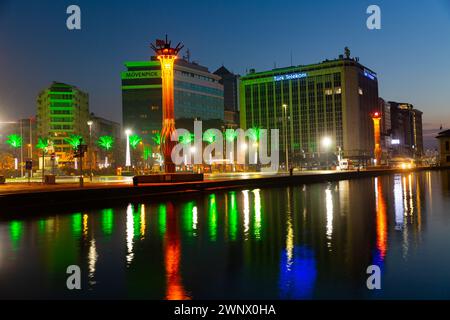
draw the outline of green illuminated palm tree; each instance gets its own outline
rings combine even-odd
[[[142,140],[138,135],[134,134],[129,137],[129,142],[131,147],[135,150],[140,142],[142,142]]]
[[[70,134],[69,137],[64,139],[75,151],[81,143],[83,139],[82,136],[74,134]]]
[[[38,144],[37,142],[36,148],[44,151],[45,153],[47,150],[47,149],[50,145],[50,140],[48,138],[44,138],[40,137],[38,139]]]
[[[154,134],[153,133],[152,139],[157,146],[160,146],[161,144],[161,136],[159,132],[158,132]]]
[[[20,135],[16,134],[12,134],[12,135],[7,136],[7,139],[6,144],[10,145],[13,148],[17,149],[21,147],[22,145],[22,138]]]
[[[188,133],[182,134],[179,138],[180,143],[186,145],[191,144],[194,139],[194,134]]]
[[[114,141],[113,137],[109,136],[101,136],[98,140],[98,145],[105,150],[108,151],[112,149],[114,142]]]
[[[254,142],[258,142],[260,138],[261,132],[259,127],[253,127],[249,129],[249,135],[250,139]]]
[[[49,147],[51,146],[52,142],[49,138],[45,137],[39,137],[38,140],[38,144],[37,142],[36,148],[41,150],[42,152],[42,179],[44,179],[45,173],[45,155],[47,152]]]
[[[226,129],[225,134],[225,140],[229,142],[233,142],[238,136],[238,134],[236,130],[232,129]]]
[[[6,144],[7,144],[15,150],[14,153],[15,161],[15,169],[18,170],[17,162],[18,163],[16,152],[17,154],[17,149],[21,148],[22,144],[22,138],[20,135],[16,134],[12,134],[12,135],[7,136],[7,139]]]
[[[108,151],[110,151],[113,147],[114,141],[113,137],[109,136],[101,136],[98,140],[97,142],[100,147],[105,150],[106,150],[105,161],[105,167],[108,167]]]
[[[161,145],[162,141],[161,140],[161,136],[160,132],[155,132],[157,133],[153,134],[152,138],[151,138],[157,147],[157,152],[159,156],[160,160],[161,159],[160,148],[161,150]]]
[[[259,127],[253,127],[249,129],[249,137],[252,143],[256,144],[255,157],[255,162],[257,162],[259,145],[258,143],[260,139],[261,132]]]
[[[214,143],[215,142],[217,138],[216,133],[212,130],[207,130],[203,135],[203,141],[208,142],[210,144]]]

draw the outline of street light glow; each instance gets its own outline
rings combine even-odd
[[[132,134],[132,133],[131,129],[126,129],[125,132],[126,135],[128,136]]]
[[[329,137],[324,137],[322,140],[322,144],[324,148],[329,148],[332,144],[332,139]]]

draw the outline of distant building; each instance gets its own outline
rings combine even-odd
[[[135,62],[125,62],[127,71],[121,73],[122,83],[122,101],[123,123],[124,128],[129,128],[135,133],[141,136],[145,143],[151,142],[151,136],[161,130],[162,114],[162,93],[160,68],[160,62],[153,57],[151,61]],[[224,120],[224,92],[223,85],[219,83],[220,77],[209,72],[207,68],[193,62],[180,59],[175,62],[174,89],[175,118],[192,119],[196,118],[205,120],[212,119]]]
[[[224,122],[227,127],[236,128],[239,126],[239,75],[233,74],[223,66],[217,70],[213,73],[221,77],[219,81],[224,87]]]
[[[414,108],[413,104],[406,103],[402,103],[390,101],[391,119],[391,130],[392,146],[394,150],[394,155],[414,157],[420,157],[424,154],[423,143],[422,120],[422,112]]]
[[[440,132],[436,138],[438,139],[439,143],[439,159],[440,165],[445,166],[450,166],[450,130],[447,130]]]
[[[86,143],[88,136],[88,127],[87,122],[89,118],[89,95],[74,86],[62,83],[53,82],[50,86],[39,93],[37,100],[37,135],[40,137],[47,137],[52,141],[57,160],[60,165],[73,162],[73,148],[64,140],[72,134],[81,135]]]
[[[392,132],[391,121],[391,113],[390,108],[391,110],[390,103],[381,98],[379,98],[379,105],[378,110],[381,114],[381,144],[383,155],[383,157],[388,157],[391,155],[392,151],[391,130]]]
[[[331,61],[327,60],[317,64],[283,68],[256,73],[253,70],[245,76],[241,77],[240,86],[240,113],[241,127],[245,128],[256,127],[272,129],[280,128],[280,156],[284,159],[283,108],[284,103],[288,106],[288,148],[294,159],[310,158],[316,159],[326,152],[331,153],[339,152],[342,157],[355,158],[368,158],[373,157],[374,146],[372,112],[378,109],[378,83],[376,73],[359,63],[359,58],[350,58],[349,52],[345,58],[342,54],[338,59]],[[322,143],[324,137],[330,137],[332,141],[332,146],[325,148]]]
[[[119,164],[123,153],[122,150],[123,135],[120,124],[116,122],[97,116],[92,112],[89,119],[93,122],[92,127],[92,137],[93,163],[95,166],[95,168],[104,167],[105,165],[105,156],[108,157],[108,166],[111,165],[115,166],[118,162]],[[98,141],[101,136],[109,136],[113,138],[114,142],[111,151],[104,150],[100,147]]]

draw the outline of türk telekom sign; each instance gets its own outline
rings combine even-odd
[[[274,76],[274,81],[291,80],[295,79],[306,78],[307,77],[307,73],[295,73],[291,74],[288,74],[284,75]]]

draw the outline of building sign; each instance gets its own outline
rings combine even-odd
[[[291,74],[276,76],[274,76],[274,81],[290,80],[303,78],[307,77],[307,73],[293,73],[295,74]]]
[[[392,145],[399,145],[400,144],[400,140],[398,139],[392,139],[391,142]]]
[[[161,74],[159,70],[150,70],[146,71],[134,71],[122,72],[122,79],[136,79],[155,78],[160,78],[161,76]]]
[[[375,74],[371,72],[366,69],[364,69],[364,76],[372,80],[375,80],[376,78],[376,74]]]

